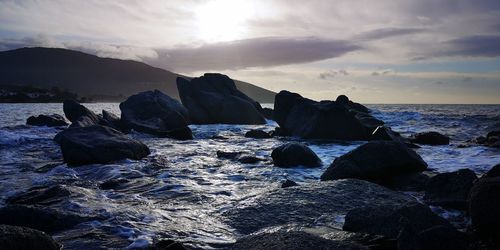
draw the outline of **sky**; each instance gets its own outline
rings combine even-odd
[[[68,48],[106,57],[136,60],[175,72],[196,77],[206,72],[220,72],[230,76],[277,92],[286,89],[316,100],[334,99],[340,94],[345,94],[355,101],[369,103],[500,103],[500,1],[496,0],[283,0],[165,0],[130,0],[112,1],[94,0],[12,1],[0,0],[0,51],[35,46]]]

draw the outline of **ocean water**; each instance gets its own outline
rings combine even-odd
[[[156,138],[138,133],[131,133],[132,137],[140,140],[151,148],[151,155],[139,161],[125,160],[105,165],[91,165],[79,167],[69,167],[63,163],[60,149],[51,139],[61,130],[56,128],[25,126],[25,121],[30,115],[58,113],[63,115],[62,104],[0,104],[0,206],[4,205],[7,198],[27,190],[31,187],[58,184],[64,184],[75,193],[71,198],[51,206],[78,213],[96,215],[103,218],[78,225],[75,229],[56,233],[54,237],[69,247],[91,247],[111,239],[120,247],[142,247],[157,238],[173,238],[195,248],[214,248],[223,247],[240,236],[230,227],[223,223],[222,213],[240,201],[277,187],[287,178],[299,183],[318,182],[319,177],[333,160],[365,142],[306,141],[295,138],[276,138],[256,140],[244,137],[245,132],[251,129],[273,130],[278,124],[270,120],[266,125],[191,125],[195,139],[188,141],[178,141],[166,138]],[[459,147],[468,140],[484,134],[491,128],[500,124],[500,105],[368,105],[376,117],[383,120],[396,131],[405,135],[425,131],[437,131],[451,136],[451,144],[444,146],[424,146],[417,150],[434,172],[448,172],[463,168],[470,168],[480,175],[496,164],[500,163],[500,150],[481,146]],[[323,161],[323,167],[315,169],[298,168],[286,169],[273,167],[270,157],[272,149],[288,141],[301,141],[309,145]],[[240,151],[267,159],[257,164],[244,164],[215,157],[218,150],[231,152]],[[118,190],[100,190],[98,184],[113,178],[123,178],[130,181]],[[84,105],[97,113],[104,109],[119,115],[118,103],[94,103]],[[89,231],[95,236],[87,236]]]

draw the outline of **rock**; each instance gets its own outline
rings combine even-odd
[[[128,133],[130,132],[130,128],[128,128],[124,122],[117,116],[112,113],[105,110],[102,110],[102,120],[104,124],[103,125],[113,128],[124,133]]]
[[[281,145],[273,150],[271,156],[273,160],[275,166],[284,167],[304,166],[307,167],[318,167],[322,165],[321,161],[317,155],[310,149],[305,145],[301,143],[289,143]]]
[[[265,160],[263,159],[255,156],[244,154],[246,153],[240,152],[233,152],[217,151],[216,153],[218,158],[223,158],[231,160],[234,160],[244,164],[253,164]]]
[[[498,164],[496,165],[490,169],[487,173],[486,173],[480,178],[485,178],[500,177],[500,164]]]
[[[238,250],[238,249],[245,250],[249,249],[260,250],[276,249],[289,250],[316,249],[320,250],[321,249],[327,250],[331,249],[358,250],[364,249],[368,250],[369,248],[353,242],[336,240],[326,239],[313,234],[301,231],[294,231],[276,230],[278,231],[265,232],[254,234],[240,238],[236,242],[231,249]]]
[[[64,230],[72,227],[83,222],[97,219],[98,218],[82,216],[74,213],[46,207],[18,205],[9,205],[4,207],[0,208],[0,224],[4,224],[16,226],[21,226],[28,227],[49,233]]]
[[[321,176],[321,181],[350,178],[354,178],[361,179],[386,185],[389,185],[399,176],[423,171],[427,169],[427,165],[417,153],[403,144],[392,141],[371,141],[355,149],[340,157],[336,158],[333,162]]]
[[[458,231],[453,228],[445,226],[435,226],[419,232],[414,231],[411,225],[407,225],[402,231],[398,237],[398,249],[405,250],[465,250],[470,249],[469,244],[470,242],[467,235]]]
[[[70,165],[81,165],[97,163],[103,164],[127,158],[137,160],[149,155],[150,152],[148,147],[139,141],[129,138],[122,133],[109,127],[101,126],[92,126],[88,127],[72,128],[62,131],[53,139],[60,145],[64,160]]]
[[[281,136],[290,136],[290,134],[281,128],[279,127],[275,127],[274,131],[271,131],[269,134],[272,136],[270,137]]]
[[[274,120],[274,110],[270,108],[262,108],[261,114],[267,119],[272,120]]]
[[[477,178],[476,174],[471,169],[461,169],[454,172],[438,174],[430,179],[426,186],[424,199],[426,203],[433,205],[441,206],[450,208],[463,209],[465,210],[467,206],[467,201],[469,192]]]
[[[52,186],[48,186],[36,187],[31,188],[26,192],[16,196],[10,198],[6,201],[10,204],[35,205],[43,205],[45,206],[60,202],[66,199],[72,195],[72,193],[66,186],[62,185],[56,185]]]
[[[384,125],[384,122],[378,119],[377,119],[368,113],[356,111],[349,110],[354,113],[355,118],[361,123],[369,135],[378,127]]]
[[[243,156],[238,157],[237,161],[244,164],[254,164],[258,162],[264,161],[264,159],[254,156],[247,155],[243,155]]]
[[[358,207],[351,210],[346,214],[343,230],[357,232],[380,235],[390,238],[396,239],[403,228],[407,225],[411,225],[415,230],[419,232],[438,225],[452,228],[451,224],[443,218],[433,213],[427,206],[417,203],[411,203],[407,204],[385,205],[370,205]]]
[[[41,114],[43,115],[34,116],[30,116],[27,120],[27,125],[42,126],[54,127],[61,126],[67,126],[68,124],[65,119],[61,116],[57,114],[47,115],[45,115]]]
[[[500,220],[500,177],[494,177],[490,178],[481,178],[475,182],[470,192],[469,199],[469,211],[473,228],[482,239],[495,241],[498,244],[500,244]]]
[[[353,110],[359,112],[365,113],[369,113],[370,111],[368,108],[358,103],[352,102],[347,96],[343,95],[339,95],[336,99],[336,102],[344,106],[350,110]]]
[[[401,175],[396,178],[394,178],[392,182],[389,186],[390,189],[406,192],[420,192],[424,191],[426,187],[428,182],[433,174],[432,172],[425,172]]]
[[[497,131],[492,131],[488,132],[486,137],[487,139],[493,137],[500,137],[500,130],[495,130]]]
[[[346,214],[349,210],[368,205],[380,205],[397,206],[410,202],[416,203],[415,199],[402,193],[396,192],[369,182],[353,179],[325,182],[310,183],[291,188],[278,188],[266,191],[242,201],[223,213],[227,223],[240,233],[247,234],[268,227],[289,224],[308,225],[312,227],[316,224],[327,227],[339,227],[337,219]]]
[[[6,225],[0,225],[0,248],[4,250],[29,250],[33,249],[42,250],[59,250],[62,246],[54,240],[48,235],[43,232],[29,228],[25,227],[14,226]]]
[[[275,96],[274,115],[275,120],[286,133],[291,135],[309,139],[327,139],[350,140],[367,140],[373,130],[370,126],[365,126],[355,115],[361,112],[350,111],[345,105],[332,101],[325,101],[317,102],[303,97],[298,94],[286,91],[282,91]],[[370,115],[366,113],[358,115],[363,117],[367,120]]]
[[[432,131],[430,132],[426,132],[414,134],[410,139],[411,142],[419,144],[432,145],[447,145],[449,144],[450,138],[437,132]]]
[[[284,182],[282,182],[281,188],[285,188],[294,186],[298,186],[299,185],[295,182],[291,180],[286,179]]]
[[[181,77],[177,77],[177,86],[181,100],[188,110],[191,120],[194,124],[215,124],[219,123],[226,124],[265,124],[266,120],[261,113],[262,108],[258,103],[237,89],[234,81],[225,75],[214,73],[207,73],[202,76],[188,80]]]
[[[238,158],[238,157],[242,155],[242,152],[227,152],[218,150],[216,153],[216,154],[218,158],[222,158],[234,160]]]
[[[102,122],[101,121],[97,122],[88,116],[81,116],[70,125],[70,128],[72,128],[86,127],[98,125]]]
[[[273,137],[269,133],[262,130],[257,129],[253,129],[245,133],[245,137],[251,138],[262,139],[269,138]]]
[[[137,131],[163,137],[170,137],[176,139],[192,139],[192,133],[188,126],[189,122],[189,117],[187,109],[176,100],[166,95],[158,90],[142,92],[131,96],[125,101],[120,103],[121,115],[121,119],[128,127]]]
[[[100,123],[101,119],[101,118],[96,115],[96,114],[77,102],[72,100],[67,100],[63,102],[63,110],[67,119],[73,123],[80,119],[81,117],[85,117],[89,118],[85,120],[91,121],[91,124],[87,124],[88,122],[85,123],[85,125],[96,125]]]

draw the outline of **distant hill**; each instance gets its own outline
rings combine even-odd
[[[74,92],[81,96],[89,97],[95,100],[118,100],[144,90],[158,89],[175,98],[179,99],[176,84],[176,78],[181,75],[162,69],[153,67],[144,63],[130,60],[103,58],[77,51],[57,48],[23,48],[14,50],[0,52],[0,85],[7,85],[30,86],[48,89],[56,87]],[[275,93],[248,83],[235,80],[237,88],[255,100],[265,104],[274,102]]]

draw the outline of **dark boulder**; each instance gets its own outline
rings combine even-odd
[[[423,171],[427,169],[427,165],[417,153],[403,144],[392,141],[371,141],[355,149],[340,157],[336,158],[333,162],[321,176],[322,181],[351,178],[361,179],[386,185],[389,185],[399,176]]]
[[[450,138],[437,132],[432,131],[430,132],[424,132],[415,134],[410,137],[410,141],[414,143],[420,144],[431,145],[448,145],[450,140]]]
[[[470,242],[468,235],[448,226],[435,226],[419,232],[411,225],[406,225],[399,235],[398,238],[398,249],[405,250],[468,250]]]
[[[216,152],[218,158],[222,158],[237,161],[244,164],[253,164],[262,161],[266,160],[243,152],[232,152],[220,151],[220,150]]]
[[[273,150],[271,156],[273,160],[274,165],[281,167],[292,167],[297,166],[314,167],[318,167],[322,165],[321,161],[317,155],[310,148],[305,145],[301,143],[288,143],[282,145],[278,147]]]
[[[30,250],[34,249],[41,250],[59,250],[62,246],[45,233],[37,230],[25,227],[14,226],[8,225],[0,225],[0,248],[4,250]]]
[[[272,120],[274,120],[274,110],[270,108],[262,108],[261,112],[263,116],[267,119]]]
[[[195,124],[215,124],[219,123],[226,124],[265,124],[266,120],[261,113],[262,109],[259,103],[253,100],[237,89],[234,81],[225,75],[213,73],[207,73],[202,76],[188,80],[181,77],[177,77],[177,86],[181,100],[188,110],[191,121]]]
[[[269,138],[273,137],[269,133],[262,130],[257,129],[253,129],[245,133],[245,137],[251,138],[262,139]]]
[[[120,103],[121,115],[121,119],[128,127],[137,131],[163,137],[170,137],[176,139],[192,139],[192,133],[188,126],[189,122],[189,117],[187,109],[181,103],[158,90],[142,92],[131,96],[125,101]]]
[[[291,180],[286,179],[283,183],[282,181],[281,188],[285,188],[294,186],[298,186],[299,185],[295,182]]]
[[[396,239],[406,225],[411,225],[415,230],[419,232],[435,226],[444,226],[452,228],[451,224],[443,218],[432,212],[427,206],[417,203],[408,203],[410,204],[387,205],[369,205],[351,209],[346,215],[343,230],[357,232],[380,235],[390,238]]]
[[[496,244],[500,244],[500,189],[500,177],[483,178],[483,177],[474,183],[469,195],[469,211],[473,228],[481,238],[488,240],[492,240],[496,242]]]
[[[428,182],[433,175],[434,177],[434,173],[429,171],[425,171],[423,172],[413,173],[401,175],[393,179],[392,183],[389,184],[388,187],[395,190],[406,192],[420,192],[425,191]]]
[[[336,102],[344,106],[350,110],[357,111],[355,112],[369,113],[370,111],[368,108],[358,103],[356,103],[350,100],[349,99],[347,96],[343,95],[339,95],[336,99]]]
[[[254,164],[266,160],[255,156],[249,155],[241,155],[243,156],[238,157],[237,161],[244,164]]]
[[[42,126],[54,127],[61,126],[67,126],[68,124],[64,118],[60,115],[56,114],[49,115],[45,115],[41,114],[43,115],[34,116],[30,116],[27,120],[27,125]]]
[[[76,124],[74,125],[72,124],[73,127],[82,125],[84,126],[95,125],[100,124],[101,120],[102,119],[93,112],[84,106],[75,101],[71,100],[67,100],[63,102],[63,110],[67,119],[73,123],[77,122],[80,119],[80,124]],[[87,118],[85,122],[81,121],[85,118],[80,118],[82,117],[87,117]]]
[[[130,132],[130,128],[127,127],[125,123],[121,120],[121,118],[112,113],[105,110],[102,110],[102,121],[103,125],[113,128],[120,131],[124,133],[128,133]]]
[[[379,126],[372,132],[370,140],[375,140],[395,141],[399,142],[404,143],[404,139],[397,133],[393,131],[390,127],[384,126]]]
[[[139,141],[132,139],[120,132],[111,128],[103,126],[91,126],[87,127],[72,128],[62,131],[53,139],[60,145],[64,160],[70,165],[81,165],[97,163],[103,164],[127,158],[138,160],[150,154],[148,147]]]
[[[471,169],[462,169],[457,171],[448,173],[442,173],[430,178],[426,186],[424,199],[427,204],[459,209],[466,209],[468,196],[469,192],[477,178],[476,174]]]
[[[363,140],[367,140],[373,129],[373,117],[366,113],[360,114],[363,112],[352,111],[346,106],[334,101],[325,101],[317,102],[303,97],[298,94],[286,91],[282,91],[275,96],[274,115],[275,120],[284,131],[288,134],[304,138],[315,139]],[[363,117],[363,122],[355,116]]]
[[[500,164],[498,164],[496,165],[490,169],[487,173],[486,173],[480,178],[485,178],[500,177]]]

